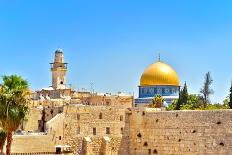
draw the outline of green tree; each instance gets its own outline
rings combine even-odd
[[[183,89],[180,89],[179,95],[179,99],[177,100],[175,110],[180,110],[180,109],[183,104],[187,104],[188,100],[188,90],[186,82],[185,83]]]
[[[21,76],[14,75],[10,75],[12,76],[3,76],[3,84],[1,85],[0,94],[0,117],[1,125],[4,131],[6,131],[7,144],[6,147],[6,154],[9,155],[11,154],[11,148],[12,138],[13,132],[19,128],[20,124],[28,112],[29,95],[28,82],[20,77]]]
[[[231,110],[232,108],[232,81],[231,84],[229,97],[229,103],[228,103]]]
[[[213,94],[213,89],[210,88],[211,84],[212,84],[213,80],[210,73],[211,72],[206,73],[205,78],[205,80],[203,86],[200,91],[200,92],[203,96],[203,105],[205,109],[207,107],[207,103],[209,103],[209,95]]]
[[[167,112],[168,111],[175,110],[176,109],[176,105],[178,100],[175,100],[170,104],[166,107]]]
[[[5,131],[1,129],[0,132],[0,150],[2,155],[3,153],[3,146],[5,145],[6,137],[6,132]]]
[[[149,105],[149,107],[155,108],[159,108],[163,107],[164,101],[163,97],[161,95],[157,95],[153,97],[155,98],[152,99],[152,104]]]
[[[180,110],[182,103],[182,92],[183,94],[182,89],[180,89],[179,96],[179,98],[172,103],[176,103],[175,104],[174,110]]]

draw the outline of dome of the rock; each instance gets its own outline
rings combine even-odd
[[[157,86],[155,85],[161,86],[165,86],[163,85],[170,86],[179,86],[179,78],[176,72],[172,67],[167,64],[160,61],[159,61],[155,63],[150,65],[151,66],[147,67],[141,77],[140,82],[140,86]]]

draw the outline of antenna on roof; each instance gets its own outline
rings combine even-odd
[[[160,53],[158,53],[158,60],[160,63]]]

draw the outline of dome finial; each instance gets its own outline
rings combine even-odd
[[[158,53],[158,62],[160,62],[160,53]]]

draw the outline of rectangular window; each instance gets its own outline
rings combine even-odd
[[[106,129],[106,134],[110,134],[110,128],[108,126]]]
[[[63,137],[59,136],[59,140],[63,139],[61,138]]]
[[[93,128],[93,135],[96,135],[96,128]]]
[[[123,121],[123,115],[120,115],[120,121]]]
[[[123,128],[121,128],[121,134],[123,134]]]
[[[99,119],[102,119],[102,113],[99,114]]]

